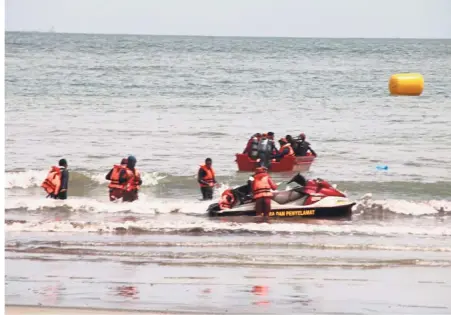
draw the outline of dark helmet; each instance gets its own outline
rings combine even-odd
[[[130,155],[127,159],[127,167],[131,169],[133,169],[135,166],[137,162],[136,158],[134,156]]]
[[[66,159],[60,159],[58,165],[59,163],[59,166],[67,167],[67,163]]]

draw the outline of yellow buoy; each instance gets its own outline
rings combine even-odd
[[[390,77],[389,86],[390,93],[393,95],[401,95],[418,96],[422,94],[424,86],[424,80],[422,75],[418,73],[401,73],[399,74],[394,74]]]

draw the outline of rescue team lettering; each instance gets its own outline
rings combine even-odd
[[[269,216],[285,217],[286,216],[304,216],[313,215],[315,214],[315,210],[288,210],[284,211],[271,211],[269,214]]]

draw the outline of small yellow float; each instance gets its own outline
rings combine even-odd
[[[422,94],[424,86],[424,80],[422,75],[418,73],[401,73],[399,74],[394,74],[390,77],[389,86],[390,93],[393,95],[401,95],[418,96]]]

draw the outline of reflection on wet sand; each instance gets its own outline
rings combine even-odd
[[[451,274],[436,272],[438,267],[451,267],[449,242],[436,238],[432,247],[429,239],[418,238],[412,244],[412,238],[399,239],[396,246],[387,238],[323,235],[236,235],[197,236],[173,235],[82,235],[60,234],[57,241],[49,234],[37,234],[32,238],[17,234],[14,241],[6,242],[6,300],[8,304],[26,303],[32,305],[93,307],[178,312],[189,311],[197,314],[214,313],[242,314],[246,313],[267,314],[307,313],[324,314],[332,312],[360,313],[370,308],[380,313],[396,311],[407,312],[414,307],[418,314],[430,314],[431,309],[437,314],[446,314],[451,308],[447,293],[451,288]],[[424,295],[425,289],[432,294]]]

